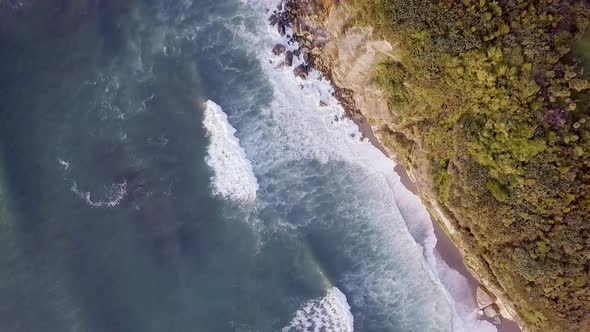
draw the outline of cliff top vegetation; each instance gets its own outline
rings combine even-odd
[[[590,18],[590,5],[587,1],[565,0],[438,0],[349,0],[358,11],[357,24],[369,25],[403,52],[401,61],[384,63],[378,67],[375,78],[389,96],[389,107],[398,127],[408,137],[419,137],[419,145],[429,156],[429,169],[440,203],[458,220],[460,230],[472,243],[471,250],[490,266],[487,272],[503,287],[528,327],[536,331],[582,331],[590,316],[590,290],[588,283],[590,247],[590,36],[587,32]],[[404,164],[412,164],[412,145],[401,141],[399,129],[392,138]]]

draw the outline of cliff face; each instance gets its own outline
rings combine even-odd
[[[465,113],[444,115],[440,110],[449,107],[444,88],[427,90],[424,86],[450,80],[445,75],[443,66],[431,71],[437,73],[432,80],[412,80],[412,73],[419,71],[409,59],[421,51],[411,50],[406,40],[397,44],[395,37],[375,33],[370,22],[359,20],[359,11],[366,11],[354,1],[335,3],[329,0],[319,1],[292,1],[290,9],[295,35],[315,67],[328,75],[337,87],[337,94],[352,118],[365,116],[380,142],[396,160],[405,167],[418,189],[421,199],[458,248],[468,268],[481,283],[498,298],[495,307],[502,315],[517,322],[524,331],[588,331],[588,256],[587,227],[576,226],[586,212],[584,205],[562,207],[556,198],[546,198],[564,212],[557,220],[572,220],[559,226],[560,232],[578,231],[571,243],[579,243],[574,250],[563,243],[562,235],[555,233],[555,212],[541,211],[531,204],[541,204],[540,198],[554,195],[537,174],[539,168],[547,170],[548,183],[555,183],[558,197],[567,195],[571,201],[585,200],[587,156],[576,162],[577,172],[566,179],[553,174],[552,154],[567,147],[557,144],[550,153],[542,149],[520,158],[515,173],[494,168],[503,156],[500,152],[491,156],[496,159],[492,166],[479,162],[462,132],[467,125]],[[533,134],[515,144],[523,149],[533,143],[552,144],[543,136],[552,131],[563,137],[567,137],[566,123],[577,129],[586,122],[587,104],[580,102],[577,108],[571,106],[571,99],[565,98],[572,112],[560,122],[560,129],[554,129],[552,108],[560,97],[549,96],[552,83],[534,78],[535,71],[547,70],[550,79],[553,72],[550,67],[562,68],[556,60],[536,61],[537,53],[526,53],[527,36],[509,36],[524,45],[525,53],[522,72],[518,79],[531,90],[516,96],[526,106],[515,106],[516,112],[532,114],[527,124],[537,121]],[[505,88],[512,77],[490,78],[489,74],[498,75],[501,66],[493,63],[491,67],[479,67],[474,79],[485,81],[491,94],[500,93],[512,98],[517,95],[517,86]],[[575,20],[566,15],[559,22],[547,26],[555,31],[569,19],[569,32],[585,29],[584,20]],[[418,49],[427,48],[434,38],[424,31],[418,31],[411,41]],[[511,30],[505,23],[499,23],[494,31],[496,42],[492,46],[507,52],[509,47],[502,48],[499,37]],[[570,74],[569,80],[583,85],[583,70],[567,63],[571,71],[578,70],[580,81],[575,81],[576,74]],[[434,99],[430,91],[442,93],[434,103],[421,103],[421,98]],[[453,80],[462,80],[471,74],[467,66]],[[580,184],[574,193],[569,193],[569,180]],[[456,94],[456,83],[449,85],[448,95]],[[572,17],[586,17],[580,6]],[[441,126],[445,132],[442,140],[432,134],[440,132]],[[501,17],[501,7],[488,7]],[[519,16],[529,15],[535,8],[527,8]],[[556,58],[568,53],[562,49],[556,52]],[[561,94],[572,96],[583,89]],[[507,129],[507,138],[518,134]],[[486,1],[481,1],[478,6],[486,10]],[[439,150],[451,151],[442,158]],[[513,149],[507,156],[520,155]],[[529,107],[534,102],[547,105]],[[552,6],[542,15],[550,15]],[[576,94],[576,98],[584,100],[584,96]]]

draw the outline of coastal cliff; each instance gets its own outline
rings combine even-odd
[[[478,293],[485,294],[484,288],[493,294],[486,304],[491,317],[497,313],[518,323],[524,331],[589,331],[590,295],[588,284],[590,193],[590,137],[589,132],[587,47],[583,33],[587,30],[590,7],[582,2],[570,1],[560,4],[544,0],[535,5],[511,1],[491,2],[487,1],[435,2],[361,1],[304,0],[290,2],[278,17],[279,33],[283,24],[289,24],[309,65],[323,72],[334,83],[337,95],[349,115],[360,123],[367,120],[379,142],[396,161],[405,167],[423,202],[459,250],[468,268],[483,287]],[[307,68],[295,68],[300,75]]]

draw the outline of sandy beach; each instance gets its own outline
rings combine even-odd
[[[469,284],[473,296],[475,299],[477,287],[479,283],[467,269],[461,256],[458,250],[439,224],[436,222],[431,214],[430,218],[433,225],[435,235],[437,239],[436,249],[447,265],[458,272],[466,278]],[[362,135],[366,138],[378,149],[389,158],[393,160],[385,148],[380,143],[374,134],[372,129],[364,117],[357,118],[352,120],[358,125]],[[416,186],[410,178],[406,170],[401,164],[396,164],[394,170],[400,178],[402,184],[410,191],[418,196],[418,191]],[[499,332],[520,332],[521,330],[516,323],[502,318],[502,324],[496,326]]]

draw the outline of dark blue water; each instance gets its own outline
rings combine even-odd
[[[451,313],[441,286],[429,271],[421,249],[410,236],[389,186],[395,181],[371,169],[372,162],[348,161],[350,137],[335,145],[338,129],[314,128],[323,121],[305,120],[308,113],[316,115],[318,92],[309,83],[284,83],[285,72],[272,76],[272,65],[260,59],[277,37],[266,31],[264,8],[275,8],[273,3],[242,4],[234,0],[133,0],[122,2],[104,0],[56,3],[39,1],[1,2],[1,11],[14,13],[0,28],[0,331],[127,331],[346,331],[348,309],[346,300],[335,295],[335,286],[346,294],[356,331],[451,331]],[[217,170],[206,163],[213,134],[203,127],[206,100],[216,101],[229,118],[259,185],[255,202],[237,202],[214,193]]]

